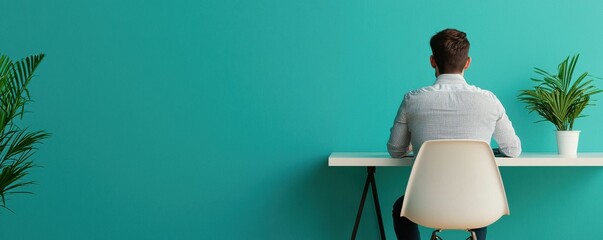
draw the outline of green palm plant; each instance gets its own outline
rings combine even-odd
[[[573,72],[579,58],[579,54],[570,58],[569,56],[558,65],[558,74],[552,74],[539,68],[535,68],[535,73],[540,75],[543,79],[530,79],[538,84],[532,89],[520,91],[518,99],[526,104],[526,108],[531,112],[536,112],[545,119],[537,122],[548,121],[554,124],[558,131],[573,130],[574,122],[577,118],[584,117],[581,113],[587,105],[592,105],[591,100],[592,95],[602,92],[592,84],[594,79],[587,79],[587,77],[596,78],[591,76],[586,72],[582,73],[576,80],[572,80]]]
[[[37,144],[51,135],[43,131],[31,131],[27,128],[22,128],[18,124],[25,114],[25,107],[31,100],[27,87],[34,75],[33,74],[37,67],[44,57],[44,54],[33,55],[19,61],[12,61],[9,57],[4,54],[0,54],[0,207],[8,209],[6,206],[7,195],[21,193],[32,193],[21,189],[28,185],[33,184],[33,181],[28,181],[24,179],[30,169],[35,166],[31,157],[35,153]]]

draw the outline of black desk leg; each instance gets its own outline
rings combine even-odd
[[[377,217],[380,230],[381,239],[384,240],[386,239],[384,229],[379,200],[378,199],[378,195],[376,185],[375,177],[374,175],[376,167],[370,165],[367,169],[367,177],[362,196],[355,223],[351,239],[353,240],[355,239],[362,214],[365,201],[367,196],[369,185],[371,185]]]

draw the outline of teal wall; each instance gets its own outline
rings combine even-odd
[[[40,147],[36,160],[44,167],[33,169],[29,178],[39,183],[29,188],[36,195],[12,195],[8,205],[15,213],[0,209],[0,239],[347,239],[351,231],[366,170],[362,168],[327,168],[327,156],[334,151],[384,151],[393,118],[404,92],[433,83],[433,73],[428,63],[428,39],[437,31],[450,26],[467,32],[472,44],[473,67],[465,74],[469,82],[495,92],[504,104],[526,151],[555,151],[554,128],[523,109],[516,99],[518,91],[530,86],[533,66],[553,70],[566,55],[582,53],[578,69],[603,77],[603,28],[600,23],[603,1],[374,1],[312,0],[198,1],[192,0],[162,1],[83,1],[71,0],[41,1],[25,0],[3,2],[0,17],[0,51],[16,58],[40,52],[47,54],[31,87],[34,99],[26,122],[34,129],[46,129],[55,135]],[[491,227],[490,239],[581,239],[602,237],[603,168],[531,168],[502,168],[512,212]],[[388,237],[395,238],[389,215],[391,203],[403,192],[410,168],[379,168],[377,178]],[[583,131],[579,151],[603,151],[602,104],[586,110],[590,117],[578,120],[575,127]],[[376,239],[378,235],[373,208],[366,208],[359,235],[361,239]],[[444,235],[459,238],[463,233],[449,232]]]

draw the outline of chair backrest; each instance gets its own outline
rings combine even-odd
[[[424,142],[414,162],[407,187],[401,214],[416,223],[427,227],[439,229],[471,229],[483,227],[492,224],[504,215],[509,215],[509,210],[504,188],[498,167],[489,144],[480,140],[452,139],[454,140],[433,140]]]

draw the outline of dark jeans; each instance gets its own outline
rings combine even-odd
[[[405,217],[400,217],[400,214],[404,198],[402,195],[394,204],[392,213],[394,229],[398,240],[420,240],[420,235],[418,225]],[[477,236],[477,240],[485,240],[487,232],[487,227],[477,229],[473,229]]]

